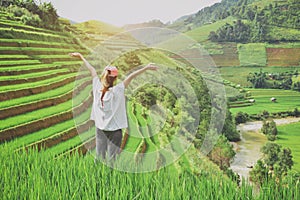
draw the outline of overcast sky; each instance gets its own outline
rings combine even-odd
[[[209,6],[222,0],[42,0],[42,2],[52,2],[60,16],[77,22],[81,22],[91,20],[98,20],[117,26],[121,26],[128,24],[146,22],[154,19],[158,19],[165,23],[171,21],[175,20],[182,16],[195,13],[202,8]]]

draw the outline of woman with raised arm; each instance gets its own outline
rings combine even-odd
[[[93,102],[91,116],[91,120],[95,120],[96,132],[96,156],[98,160],[100,158],[109,160],[114,159],[120,148],[122,139],[122,129],[128,127],[125,99],[125,89],[135,77],[144,72],[148,70],[157,70],[157,67],[152,64],[148,64],[148,65],[132,73],[123,81],[115,85],[116,80],[118,75],[118,69],[114,66],[106,66],[101,75],[100,80],[95,69],[80,53],[70,53],[70,56],[80,58],[84,63],[87,68],[90,72],[93,79],[92,83],[93,93]]]

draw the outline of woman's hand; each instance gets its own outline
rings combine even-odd
[[[70,53],[68,54],[72,57],[77,57],[81,59],[83,58],[82,54],[77,52],[73,52],[75,53]]]
[[[144,69],[149,70],[154,70],[154,71],[158,70],[158,65],[157,67],[154,63],[150,63],[144,67],[146,68]]]

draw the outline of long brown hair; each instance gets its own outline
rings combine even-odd
[[[102,74],[100,79],[103,87],[101,91],[102,93],[101,97],[102,107],[103,105],[103,99],[105,94],[109,89],[109,88],[113,87],[114,81],[115,81],[117,77],[115,76],[110,76],[110,70],[105,70]]]

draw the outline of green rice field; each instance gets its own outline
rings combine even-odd
[[[290,148],[292,152],[294,164],[293,167],[293,169],[299,172],[300,170],[300,127],[300,123],[298,122],[299,123],[294,123],[286,125],[283,125],[277,126],[278,132],[278,136],[276,142],[284,147]]]
[[[286,90],[266,89],[249,89],[248,91],[252,94],[251,98],[255,99],[255,103],[253,105],[249,106],[235,108],[231,108],[230,111],[234,114],[240,111],[243,112],[250,114],[258,114],[265,110],[266,110],[270,113],[275,113],[287,111],[292,111],[296,108],[300,109],[300,93],[295,91]],[[270,99],[274,96],[277,100],[276,102],[272,102]]]

